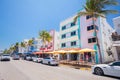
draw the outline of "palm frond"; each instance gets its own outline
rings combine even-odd
[[[105,18],[105,15],[101,13],[95,13],[93,14],[97,17],[101,17]]]
[[[115,0],[98,0],[98,6],[102,8],[105,8],[105,6],[109,6],[118,5],[119,3]]]
[[[40,39],[42,40],[43,44],[46,44],[46,42],[50,42],[52,39],[51,35],[46,31],[44,30],[40,32],[39,33]]]
[[[102,10],[98,13],[106,15],[109,14],[113,13],[111,14],[117,14],[119,12],[115,10]]]

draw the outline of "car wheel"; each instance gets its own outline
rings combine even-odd
[[[100,76],[104,75],[104,73],[102,69],[98,67],[96,68],[95,68],[94,72],[96,75],[100,75]]]

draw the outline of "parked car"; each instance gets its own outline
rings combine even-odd
[[[26,60],[31,61],[32,61],[32,57],[30,56],[26,56]]]
[[[40,62],[44,59],[37,56],[33,56],[35,57],[32,57],[32,60],[35,62],[41,63]]]
[[[54,65],[58,66],[59,64],[59,62],[55,59],[51,57],[46,57],[45,59],[44,57],[41,63],[50,65]]]
[[[108,75],[118,77],[120,77],[120,61],[116,61],[108,64],[100,64],[92,66],[92,73],[96,74],[97,75]]]
[[[19,55],[13,55],[12,59],[15,60],[19,60],[20,59]]]
[[[3,61],[10,61],[10,55],[8,54],[4,54],[0,56],[0,60]]]

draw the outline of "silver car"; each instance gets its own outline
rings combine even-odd
[[[43,58],[42,62],[43,64],[54,65],[58,66],[59,64],[59,62],[55,59],[51,57],[45,57],[47,58]]]
[[[0,60],[3,61],[10,61],[10,55],[8,54],[4,54],[0,56]]]
[[[99,64],[92,66],[92,73],[99,75],[108,75],[118,77],[120,77],[120,61],[115,61],[117,62],[113,62],[108,64]]]
[[[30,56],[26,56],[26,60],[28,61],[32,61],[32,57]]]
[[[42,62],[43,58],[42,58],[35,56],[33,57],[32,58],[33,61],[38,63]]]
[[[20,59],[19,55],[15,55],[11,58],[14,60],[19,60]]]

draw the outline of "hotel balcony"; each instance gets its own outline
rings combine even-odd
[[[112,41],[120,41],[120,35],[117,34],[117,32],[113,33],[112,32],[111,38],[112,36]]]
[[[119,35],[115,32],[116,33],[112,33],[111,38],[112,36],[113,46],[120,46],[120,35]]]

